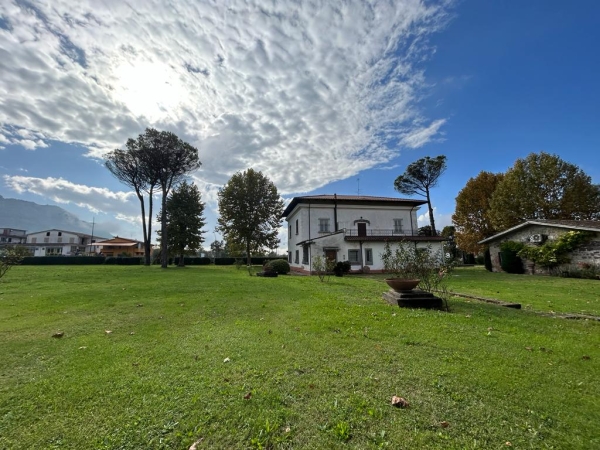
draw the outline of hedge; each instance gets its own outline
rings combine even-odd
[[[107,257],[105,263],[105,264],[110,265],[141,265],[142,263],[142,258],[140,257]]]
[[[211,263],[211,259],[207,257],[184,257],[184,265],[208,265]],[[173,264],[178,265],[179,263],[179,257],[177,257],[173,259]]]
[[[21,265],[97,265],[105,263],[105,257],[87,256],[47,256],[37,257],[27,256],[21,261]]]

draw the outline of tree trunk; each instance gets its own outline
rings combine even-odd
[[[182,250],[180,254],[178,265],[178,267],[183,267],[185,266],[184,259],[184,251]]]
[[[250,242],[248,239],[246,243],[247,259],[247,265],[250,266],[251,264],[250,246]]]
[[[149,192],[149,211],[147,228],[147,232],[144,236],[145,256],[145,265],[149,266],[151,263],[152,252],[151,245],[151,227],[153,207],[153,197],[152,199],[153,191],[152,187]]]
[[[140,192],[136,189],[136,194],[140,202],[141,206],[142,223],[143,231],[143,236],[145,256],[145,265],[149,265],[148,260],[149,262],[149,252],[146,244],[148,240],[146,228],[146,223],[145,206],[143,197]]]
[[[429,189],[426,190],[426,195],[429,213],[431,230],[431,235],[433,236],[437,236],[437,233],[435,227],[435,222],[433,214],[433,210],[431,204],[429,192]]]
[[[166,189],[163,185],[162,194],[162,198],[161,221],[161,268],[168,268],[168,241],[166,217],[166,204],[167,198]]]

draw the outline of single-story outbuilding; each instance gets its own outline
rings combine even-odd
[[[493,272],[501,272],[500,247],[503,242],[510,241],[520,242],[530,246],[540,246],[546,242],[555,240],[569,231],[586,231],[592,233],[592,238],[586,243],[569,254],[570,265],[578,265],[587,264],[600,266],[600,221],[580,220],[530,220],[478,242],[489,246]],[[548,269],[537,265],[525,264],[525,273],[532,273],[541,274],[548,273]]]

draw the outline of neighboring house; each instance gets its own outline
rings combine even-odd
[[[522,242],[528,245],[540,245],[549,240],[554,240],[564,233],[571,231],[589,231],[595,233],[594,237],[585,245],[570,254],[571,264],[588,263],[586,264],[600,265],[600,221],[556,220],[530,220],[478,242],[489,246],[493,272],[502,272],[500,256],[500,245],[506,241],[513,241]],[[546,268],[528,265],[524,268],[527,273],[548,273]]]
[[[115,238],[98,241],[94,244],[104,256],[144,256],[144,246],[143,242],[116,236]]]
[[[383,271],[383,264],[381,257],[386,242],[410,241],[420,248],[426,248],[429,244],[434,251],[443,251],[444,237],[418,236],[417,209],[427,201],[420,200],[365,196],[337,195],[295,196],[285,210],[282,217],[286,218],[288,235],[288,261],[293,271],[308,273],[312,272],[312,258],[317,254],[336,261],[350,261],[353,271],[360,271],[366,266],[373,272]]]
[[[26,230],[17,229],[9,228],[0,228],[0,247],[12,246],[26,243],[27,237]]]
[[[94,251],[93,243],[103,238],[82,233],[55,229],[51,229],[27,234],[26,246],[31,250],[34,256],[72,256],[88,253]]]

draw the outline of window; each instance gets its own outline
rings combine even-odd
[[[358,264],[360,263],[359,256],[359,250],[348,250],[348,259],[351,264]]]
[[[293,226],[289,225],[288,238],[291,238],[292,234],[292,227]]]
[[[58,236],[62,236],[62,232],[59,231],[58,234]]]
[[[46,232],[46,236],[50,236],[50,232]]]
[[[49,247],[47,248],[46,249],[46,256],[61,255],[62,253],[62,247],[58,247],[54,248]]]
[[[307,245],[303,245],[303,249],[302,262],[304,264],[308,264],[309,254],[309,246]]]
[[[69,243],[75,243],[75,238],[71,237],[70,239],[69,237]]]
[[[290,252],[292,251],[288,252],[288,263],[292,263],[292,252]],[[291,227],[290,225],[290,229],[291,231]]]
[[[31,240],[31,243],[35,244],[37,242],[37,238],[35,237],[34,236]]]
[[[47,237],[44,238],[44,243],[49,243],[50,239]]]
[[[399,234],[403,233],[402,226],[402,219],[394,219],[394,233],[399,233]]]
[[[295,253],[295,259],[294,261],[297,265],[299,262],[299,250],[296,250]]]
[[[298,235],[299,233],[299,221],[300,220],[296,219],[295,224],[295,234]]]
[[[365,264],[368,265],[373,265],[373,250],[370,248],[365,248]]]
[[[320,218],[319,221],[319,233],[329,233],[330,231],[329,226],[330,220],[327,218]]]
[[[62,243],[62,237],[58,237],[57,240],[58,243]],[[59,234],[60,236],[60,233]]]

